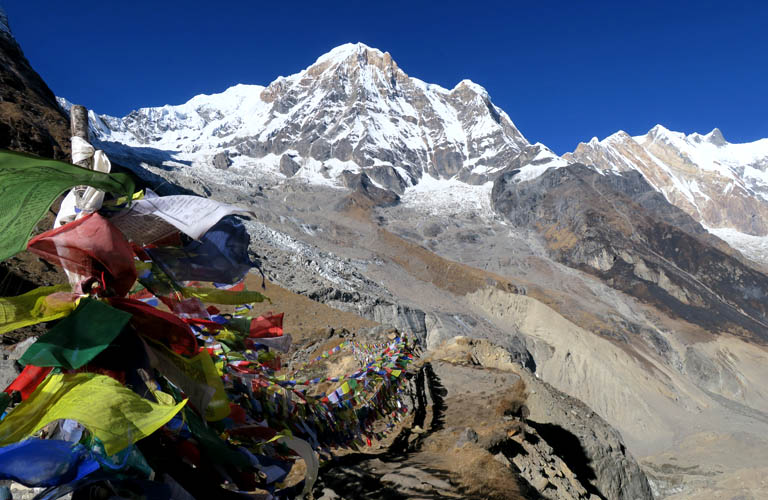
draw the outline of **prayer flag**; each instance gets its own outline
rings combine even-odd
[[[284,313],[280,313],[278,314],[264,316],[260,316],[251,320],[249,330],[249,337],[254,338],[271,337],[275,337],[283,335],[283,328],[282,328]]]
[[[188,195],[175,195],[173,196],[148,196],[133,203],[129,210],[122,212],[114,217],[114,223],[128,234],[152,232],[157,223],[152,220],[158,218],[164,221],[164,225],[170,225],[196,240],[200,238],[225,216],[231,215],[256,216],[253,212],[208,198]]]
[[[130,196],[133,191],[133,182],[128,175],[97,172],[59,161],[41,158],[25,154],[0,150],[0,261],[7,259],[25,248],[30,235],[38,221],[42,218],[55,200],[69,188],[79,185],[87,185],[109,192]]]
[[[253,266],[248,254],[250,238],[242,221],[234,217],[225,217],[208,230],[199,241],[193,241],[181,248],[164,247],[145,250],[166,274],[177,282],[186,281],[203,281],[225,283],[234,283],[240,281]]]
[[[0,298],[0,334],[5,333],[23,327],[43,322],[52,321],[63,317],[70,313],[75,307],[76,294],[67,293],[70,289],[69,285],[55,285],[57,286],[41,287],[19,296]]]
[[[0,479],[16,481],[29,487],[47,487],[56,486],[76,481],[99,469],[99,463],[85,446],[60,440],[27,439],[21,442],[0,448]]]
[[[52,263],[62,267],[66,270],[87,277],[101,278],[101,272],[106,271],[105,284],[115,295],[124,296],[130,291],[137,278],[137,272],[134,264],[133,253],[129,244],[118,230],[106,219],[97,213],[93,213],[73,222],[38,235],[29,242],[28,249]]]
[[[70,419],[78,421],[103,442],[107,454],[113,455],[133,443],[151,434],[167,422],[182,409],[187,400],[175,405],[164,405],[153,403],[143,398],[110,377],[91,373],[51,374],[27,400],[18,405],[0,424],[0,445],[8,445],[30,436],[50,422],[60,419]]]
[[[131,324],[138,333],[149,338],[166,343],[176,353],[188,355],[193,355],[197,353],[197,340],[185,322],[173,314],[165,312],[137,300],[126,298],[110,298],[110,304],[114,307],[132,314]]]
[[[30,395],[42,382],[52,370],[52,367],[40,367],[31,365],[27,365],[13,382],[6,388],[4,392],[11,395],[14,391],[20,392],[22,400],[26,400]]]
[[[20,359],[22,364],[44,367],[59,367],[67,369],[78,369],[89,362],[106,348],[119,334],[131,318],[131,314],[121,311],[97,300],[83,298],[79,306],[66,318],[57,324],[30,346]]]

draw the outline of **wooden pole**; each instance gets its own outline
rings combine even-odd
[[[90,143],[88,135],[89,130],[88,121],[88,109],[81,105],[73,105],[70,111],[71,131],[71,136],[80,138]],[[73,190],[75,197],[76,206],[83,209],[83,199],[87,186],[75,186]],[[74,154],[74,146],[72,162],[77,165],[84,168],[92,169],[92,157],[75,161]]]
[[[88,142],[89,142],[88,131],[89,131],[88,120],[88,109],[81,105],[73,105],[70,112],[71,126],[71,133],[72,137],[78,137]],[[76,164],[85,168],[91,168],[92,159],[84,160],[77,163]]]

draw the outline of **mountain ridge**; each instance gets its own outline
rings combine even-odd
[[[710,231],[762,265],[768,263],[768,178],[768,138],[747,143],[735,144],[726,141],[721,131],[716,128],[708,134],[672,132],[659,124],[643,135],[632,137],[621,130],[600,141],[594,138],[587,143],[580,143],[574,152],[563,155],[564,159],[593,165],[602,170],[625,171],[634,170],[640,172],[650,184],[671,203],[685,211]],[[743,243],[751,238],[750,245]]]
[[[100,141],[173,151],[177,159],[200,163],[211,162],[216,154],[226,155],[225,164],[243,164],[257,159],[278,178],[298,176],[317,182],[342,185],[339,179],[342,172],[365,173],[376,185],[402,195],[406,188],[415,186],[425,173],[439,179],[457,178],[471,185],[486,183],[524,149],[532,146],[519,131],[506,113],[492,103],[486,89],[468,80],[462,80],[451,90],[410,77],[398,67],[389,54],[359,43],[343,45],[318,58],[314,64],[297,74],[278,78],[267,86],[236,85],[218,94],[196,96],[181,105],[138,109],[121,118],[91,114],[93,135]],[[556,161],[556,155],[540,144],[535,144],[552,161]],[[70,103],[60,97],[60,104],[66,109]]]
[[[147,161],[157,163],[156,149],[166,161],[195,166],[256,168],[268,172],[275,183],[293,177],[312,183],[346,188],[359,185],[350,176],[361,176],[366,184],[392,193],[383,197],[414,199],[417,193],[436,193],[435,200],[443,205],[451,202],[445,192],[454,189],[458,180],[468,197],[489,197],[489,183],[518,158],[529,158],[524,164],[517,160],[518,181],[539,177],[547,168],[559,168],[575,161],[602,170],[636,170],[673,205],[678,206],[715,234],[763,266],[768,262],[768,138],[741,144],[728,143],[717,127],[707,134],[673,132],[659,123],[643,135],[632,136],[620,130],[602,140],[595,137],[559,157],[542,143],[531,144],[502,109],[495,106],[485,88],[465,78],[449,89],[408,76],[388,53],[359,42],[343,44],[322,55],[301,72],[277,78],[266,86],[238,84],[218,93],[196,95],[183,104],[138,109],[121,118],[91,113],[92,133],[110,151],[110,142],[148,150]],[[66,110],[72,104],[60,97],[59,104]],[[464,197],[464,206],[475,206]]]

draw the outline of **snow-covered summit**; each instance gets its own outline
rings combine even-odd
[[[230,164],[237,157],[237,165],[270,170],[277,176],[304,177],[325,183],[342,185],[342,173],[365,173],[376,185],[401,194],[428,173],[436,179],[455,179],[477,185],[492,179],[529,144],[505,112],[495,106],[484,88],[468,80],[463,80],[450,90],[409,77],[387,53],[360,43],[342,45],[321,56],[305,70],[290,76],[278,78],[267,86],[237,85],[217,94],[196,96],[183,104],[138,109],[121,118],[98,114],[92,117],[94,135],[108,147],[111,142],[135,148],[138,154],[154,149],[168,153],[172,159],[188,164],[210,163],[213,157],[227,157],[219,164]]]
[[[346,43],[334,48],[325,54],[321,55],[312,66],[326,64],[338,64],[354,56],[364,61],[368,53],[380,58],[384,58],[388,54],[376,48],[373,48],[361,42],[356,43]]]

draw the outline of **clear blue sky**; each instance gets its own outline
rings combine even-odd
[[[359,41],[389,52],[407,74],[450,88],[466,77],[484,86],[530,141],[541,141],[560,154],[595,136],[602,138],[620,129],[640,135],[659,122],[672,130],[707,132],[718,126],[732,143],[768,137],[768,2],[693,1],[689,2],[586,2],[578,0],[559,2],[438,2],[398,1],[376,2],[208,1],[0,0],[9,16],[11,28],[33,66],[57,94],[100,112],[120,116],[140,107],[182,103],[197,94],[219,92],[236,83],[267,84],[277,76],[296,73],[336,45]]]

